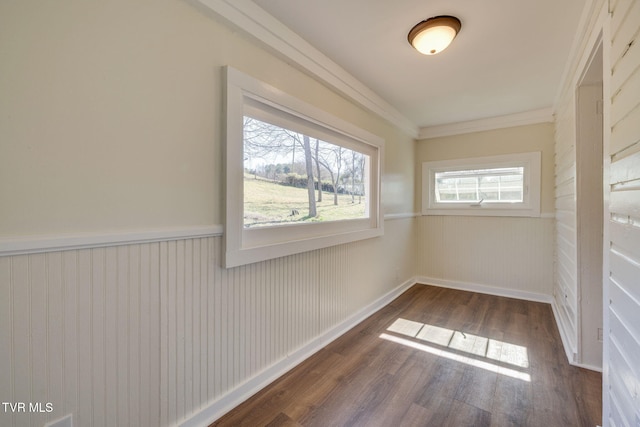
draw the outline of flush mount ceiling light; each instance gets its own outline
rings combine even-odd
[[[414,26],[408,34],[408,40],[411,45],[422,54],[429,55],[433,55],[438,53],[447,48],[460,30],[461,26],[460,20],[452,16],[436,16],[423,21]]]

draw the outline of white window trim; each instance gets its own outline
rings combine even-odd
[[[536,152],[523,153],[439,161],[423,162],[422,167],[422,215],[456,215],[479,216],[507,216],[540,217],[541,153]],[[485,203],[437,202],[435,195],[435,173],[440,172],[467,169],[486,169],[504,167],[519,167],[524,166],[524,178],[525,194],[523,203]]]
[[[383,235],[384,220],[380,200],[381,175],[384,144],[383,139],[250,76],[230,67],[224,67],[225,85],[226,128],[225,135],[226,199],[224,245],[225,249],[224,264],[227,268],[266,260]],[[250,103],[254,109],[256,104],[261,104],[299,118],[303,121],[324,129],[329,133],[337,134],[357,144],[365,144],[369,157],[369,218],[302,224],[291,224],[262,228],[244,228],[243,214],[244,210],[243,183],[243,117],[245,113],[245,103]]]

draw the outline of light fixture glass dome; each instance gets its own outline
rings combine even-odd
[[[461,27],[461,23],[457,18],[450,16],[437,16],[421,22],[412,28],[408,36],[409,43],[418,51],[426,55],[433,55],[438,53],[448,47],[459,31]]]

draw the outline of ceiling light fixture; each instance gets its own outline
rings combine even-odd
[[[422,54],[429,55],[434,55],[446,49],[461,29],[461,23],[459,19],[454,16],[438,16],[430,18],[419,23],[412,28],[408,35],[408,40],[411,45]]]

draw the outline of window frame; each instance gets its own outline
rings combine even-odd
[[[228,268],[379,236],[384,234],[384,221],[380,199],[382,164],[384,149],[384,140],[379,137],[231,67],[227,66],[223,70],[224,81],[225,131],[225,199],[224,266]],[[350,148],[362,146],[370,157],[368,164],[369,177],[368,214],[367,218],[250,228],[244,228],[244,157],[243,118],[247,111],[262,107],[270,114],[281,114],[288,120],[300,120],[300,128],[315,129],[319,134],[330,135],[339,140],[329,141]]]
[[[452,215],[540,217],[541,163],[541,152],[527,152],[522,153],[459,159],[422,162],[422,215]],[[435,187],[436,183],[435,174],[441,172],[465,170],[503,168],[506,167],[524,167],[523,186],[524,194],[522,203],[507,202],[503,203],[499,202],[481,203],[474,201],[467,203],[458,201],[454,202],[440,202],[436,201]]]

